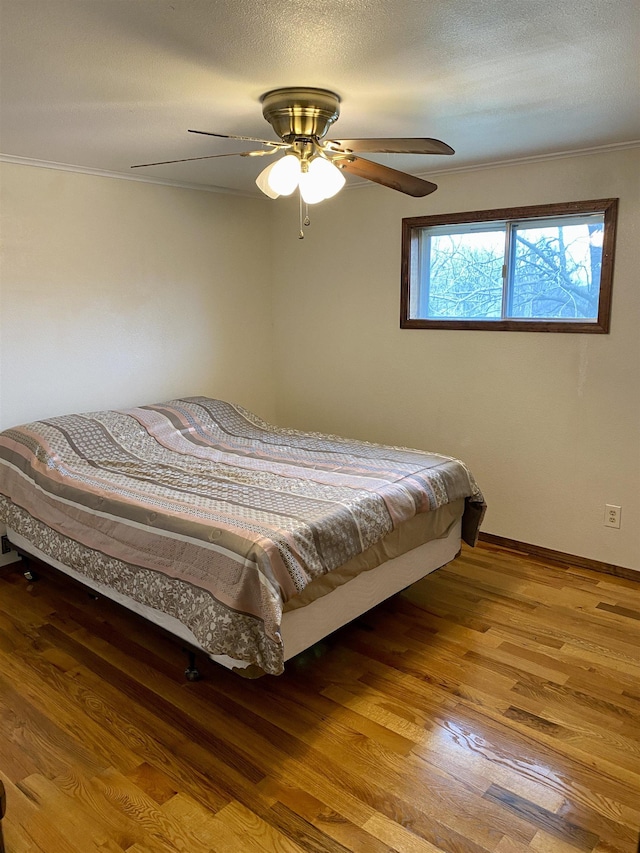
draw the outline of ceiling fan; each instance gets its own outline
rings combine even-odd
[[[324,139],[329,128],[339,117],[340,96],[330,90],[304,87],[287,87],[269,91],[261,97],[263,115],[279,137],[280,141],[195,130],[188,130],[193,133],[260,144],[268,148],[135,165],[130,168],[138,168],[230,156],[257,157],[282,153],[286,155],[274,161],[257,176],[256,185],[271,198],[292,194],[298,188],[302,206],[316,203],[337,193],[345,183],[343,171],[415,197],[424,197],[438,188],[434,183],[361,157],[359,153],[454,154],[453,148],[438,140],[429,138]],[[308,216],[304,216],[304,224],[308,224]]]

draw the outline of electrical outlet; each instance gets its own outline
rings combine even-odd
[[[621,507],[614,505],[605,505],[605,514],[604,525],[613,528],[620,528],[621,522]]]

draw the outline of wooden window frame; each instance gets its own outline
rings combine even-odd
[[[403,218],[402,225],[401,306],[400,325],[401,329],[434,329],[586,333],[607,334],[610,329],[611,301],[618,204],[618,198],[603,199],[476,211]],[[410,317],[411,279],[417,275],[418,244],[421,230],[438,225],[457,225],[500,220],[521,220],[586,213],[604,213],[604,229],[598,310],[597,321],[533,319],[466,320],[462,319],[427,319]]]

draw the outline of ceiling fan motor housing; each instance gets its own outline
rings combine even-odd
[[[330,126],[339,116],[340,97],[330,90],[301,87],[273,89],[262,96],[263,115],[281,139],[291,141],[296,137],[307,137],[320,139],[325,136]]]

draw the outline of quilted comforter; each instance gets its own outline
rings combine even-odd
[[[274,427],[238,405],[204,397],[192,397],[125,410],[66,415],[32,423],[0,432],[0,519],[50,557],[142,603],[174,616],[190,629],[207,653],[229,655],[275,675],[283,671],[283,650],[279,630],[283,604],[321,574],[329,572],[370,547],[404,521],[458,499],[466,498],[466,538],[473,544],[484,508],[484,500],[470,472],[462,462],[441,455]]]

